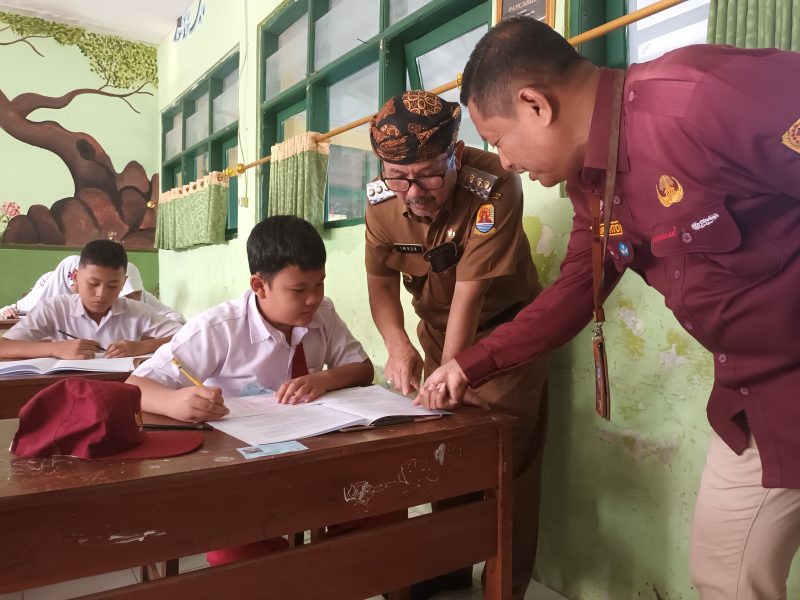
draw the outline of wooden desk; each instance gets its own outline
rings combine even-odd
[[[0,319],[0,337],[6,331],[18,323],[19,319],[16,318],[12,319]]]
[[[11,419],[17,417],[20,409],[30,398],[43,388],[64,378],[78,376],[89,379],[113,381],[125,381],[131,373],[111,372],[61,372],[56,374],[42,375],[23,374],[13,375],[0,375],[0,419]]]
[[[310,450],[247,461],[234,449],[245,444],[218,431],[206,432],[203,448],[186,456],[155,460],[107,462],[60,457],[20,460],[7,452],[18,421],[0,420],[0,594],[198,553],[394,511],[485,489],[484,499],[410,519],[355,531],[246,561],[200,570],[97,594],[91,598],[300,598],[305,599],[364,598],[487,559],[486,598],[510,599],[511,417],[468,408],[442,420],[350,433],[334,433],[302,441]]]

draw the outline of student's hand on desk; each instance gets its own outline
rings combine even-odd
[[[105,358],[131,357],[145,354],[145,352],[141,352],[140,343],[136,341],[118,340],[109,345],[105,354]]]
[[[427,378],[414,403],[427,409],[444,410],[449,410],[458,406],[463,400],[469,384],[465,374],[455,360],[450,360],[436,370]]]
[[[311,402],[319,397],[329,390],[324,385],[325,377],[324,372],[318,372],[290,380],[281,385],[276,394],[279,403],[286,404],[294,404]]]
[[[93,358],[97,352],[101,352],[101,348],[99,344],[93,340],[78,339],[74,340],[50,342],[52,346],[52,356],[56,358],[65,359],[89,359]]]
[[[228,414],[229,410],[225,404],[219,387],[192,386],[171,391],[168,400],[168,409],[164,412],[168,416],[178,420],[192,422],[200,422],[217,420]]]
[[[384,368],[384,374],[388,387],[399,391],[406,396],[413,390],[418,390],[423,367],[423,361],[417,350],[410,343],[399,348],[389,348],[389,357]]]
[[[0,310],[0,319],[14,319],[18,318],[19,314],[15,306],[7,306]]]

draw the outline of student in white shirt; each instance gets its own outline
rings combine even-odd
[[[30,292],[14,304],[0,308],[0,319],[16,318],[21,314],[28,313],[42,300],[58,295],[75,293],[74,278],[77,271],[79,260],[78,254],[64,258],[53,271],[43,274],[34,285]],[[127,269],[127,278],[120,294],[121,297],[142,302],[152,308],[155,312],[181,324],[185,323],[185,319],[181,313],[162,303],[155,296],[144,290],[141,274],[135,264],[128,262]]]
[[[225,302],[190,320],[174,338],[134,371],[128,382],[141,387],[143,410],[193,422],[218,419],[228,412],[223,399],[224,395],[238,396],[276,389],[281,402],[312,401],[327,391],[371,383],[374,367],[360,344],[337,314],[331,301],[323,296],[326,253],[322,239],[310,224],[294,216],[274,216],[256,225],[248,238],[247,251],[251,274],[250,288],[241,299]],[[188,373],[203,383],[203,387],[196,386],[170,361],[177,357]],[[308,374],[292,376],[293,367],[302,362],[300,352],[304,356]]]
[[[68,358],[93,358],[97,352],[104,352],[107,357],[134,356],[153,352],[168,341],[180,328],[180,324],[159,315],[142,303],[119,297],[126,278],[127,256],[121,244],[108,240],[95,240],[87,244],[81,253],[75,279],[77,294],[62,294],[45,299],[38,303],[26,318],[6,332],[0,340],[0,358],[30,358],[45,357]]]

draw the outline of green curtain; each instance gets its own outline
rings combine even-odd
[[[305,132],[271,147],[268,215],[292,214],[305,219],[321,231],[324,219],[324,203],[330,143],[315,141],[319,133]]]
[[[213,172],[200,179],[187,185],[164,192],[159,196],[156,232],[156,246],[161,249],[182,249],[202,245],[224,243],[228,204],[228,177],[218,172]]]
[[[709,43],[727,44],[745,48],[777,48],[787,50],[800,51],[800,0],[711,0],[709,17],[707,38]]]

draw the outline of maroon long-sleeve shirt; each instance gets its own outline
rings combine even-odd
[[[665,303],[690,334],[715,355],[715,376],[707,413],[711,425],[735,452],[742,453],[751,431],[761,452],[764,487],[800,487],[800,259],[800,57],[799,53],[700,45],[677,50],[649,63],[629,67],[624,88],[621,140],[612,221],[606,264],[607,292],[614,287],[625,269],[633,270],[665,297]],[[601,74],[583,169],[566,185],[576,215],[559,278],[509,323],[455,357],[473,385],[570,340],[592,319],[592,289],[590,212],[592,195],[603,195],[611,104],[612,71],[604,69]]]

